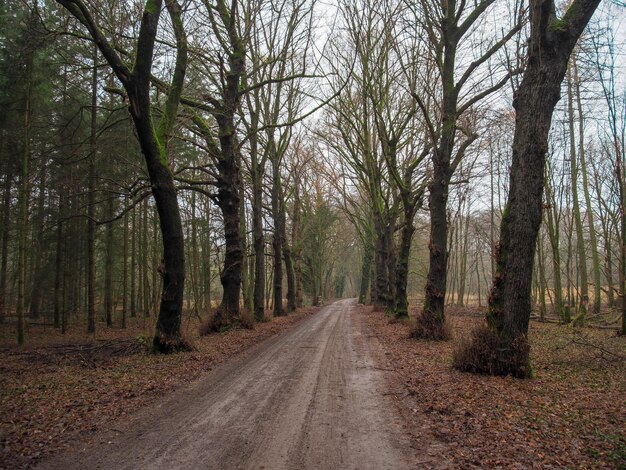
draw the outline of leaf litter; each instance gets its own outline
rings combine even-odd
[[[158,398],[197,379],[201,374],[269,337],[283,333],[317,312],[320,308],[305,308],[286,316],[257,324],[254,329],[232,329],[225,332],[201,337],[198,333],[199,325],[196,319],[187,318],[183,330],[194,348],[191,352],[168,355],[152,355],[147,353],[147,342],[151,332],[142,319],[129,319],[129,327],[124,330],[99,326],[96,337],[85,338],[83,325],[75,326],[65,336],[53,328],[28,325],[28,346],[23,349],[17,349],[9,343],[13,337],[11,328],[3,328],[0,339],[0,468],[30,468],[42,459],[55,453],[68,450],[94,435],[97,430],[115,426],[115,420],[153,402]]]
[[[372,311],[371,307],[360,306],[360,313],[366,319],[369,333],[375,335],[383,346],[385,356],[380,367],[394,371],[386,374],[395,404],[404,418],[406,431],[411,438],[416,460],[422,462],[421,468],[626,468],[626,360],[626,339],[607,329],[577,328],[549,323],[531,322],[529,335],[535,379],[521,380],[508,377],[491,377],[459,372],[451,367],[454,344],[483,322],[484,313],[455,307],[447,310],[453,328],[454,340],[446,342],[428,342],[409,338],[410,322],[398,322],[381,312]]]

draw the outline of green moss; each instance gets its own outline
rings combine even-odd
[[[569,22],[564,18],[560,18],[562,19],[556,19],[551,22],[548,27],[549,30],[553,32],[558,32],[562,33],[567,31],[569,26]]]
[[[159,155],[159,159],[163,166],[169,170],[169,162],[167,154],[167,150],[164,145],[163,141],[166,137],[161,135],[160,129],[155,129],[154,124],[152,126],[152,134],[156,144]]]
[[[148,14],[153,14],[157,12],[157,4],[156,0],[147,0],[147,1],[144,8],[144,12]]]

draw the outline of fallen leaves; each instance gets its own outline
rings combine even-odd
[[[626,363],[614,359],[626,355],[626,342],[608,330],[585,329],[579,330],[554,324],[532,323],[530,334],[532,361],[536,374],[533,380],[481,376],[459,372],[450,367],[454,342],[428,342],[409,339],[409,325],[401,322],[394,322],[382,313],[361,306],[361,313],[367,320],[369,333],[377,336],[385,350],[384,363],[378,366],[394,369],[395,373],[387,374],[396,404],[407,422],[412,436],[416,459],[434,447],[441,446],[439,468],[624,468],[626,464],[626,402],[623,397],[626,389]],[[461,311],[449,316],[456,339],[461,338],[482,321],[482,316]]]
[[[83,440],[114,420],[152,402],[158,397],[196,379],[204,372],[212,369],[225,360],[244,351],[264,339],[286,331],[305,318],[317,312],[318,308],[308,308],[270,322],[258,324],[253,330],[231,330],[225,333],[199,337],[196,324],[192,321],[185,325],[186,336],[194,343],[194,351],[163,356],[147,355],[138,338],[149,337],[142,320],[138,320],[126,330],[100,328],[97,338],[86,340],[81,332],[75,331],[65,336],[50,328],[46,330],[31,328],[29,346],[23,350],[6,347],[0,349],[0,444],[0,468],[29,468],[46,456],[72,447],[78,438]]]

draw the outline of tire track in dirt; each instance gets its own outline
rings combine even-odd
[[[80,445],[80,450],[40,464],[40,468],[129,468],[302,469],[403,469],[411,467],[406,452],[408,444],[401,431],[396,411],[385,395],[385,383],[372,358],[370,341],[376,340],[366,335],[359,315],[354,314],[354,300],[341,300],[330,305],[286,334],[265,341],[245,354],[208,373],[195,383],[138,412],[126,421],[116,423],[116,429],[98,434],[91,442]]]

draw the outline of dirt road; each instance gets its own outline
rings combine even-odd
[[[353,312],[354,300],[343,300],[330,305],[288,333],[262,343],[247,354],[209,373],[191,386],[176,392],[148,409],[144,409],[125,422],[116,424],[116,429],[102,433],[76,453],[64,455],[42,464],[41,468],[92,468],[115,469],[125,468],[292,469],[400,469],[412,468],[404,451],[409,447],[400,430],[400,419],[386,397],[382,370],[375,367],[373,356],[378,355],[375,339],[366,335],[359,316]]]

